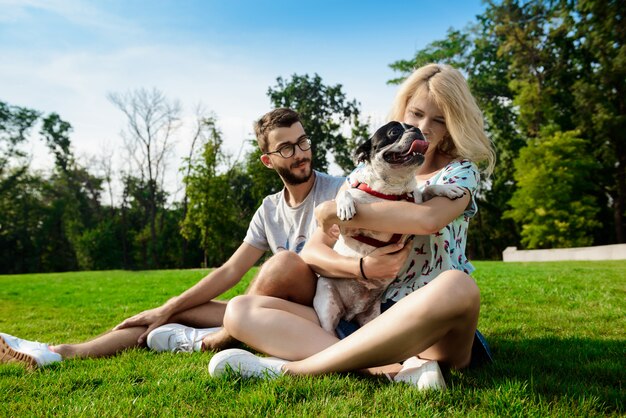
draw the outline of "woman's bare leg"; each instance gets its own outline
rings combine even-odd
[[[229,302],[224,320],[224,326],[232,336],[261,352],[290,360],[301,360],[322,350],[339,341],[335,336],[328,333],[321,328],[315,312],[311,307],[298,304],[278,298],[266,296],[247,295],[236,297]]]
[[[315,293],[317,277],[305,262],[295,253],[291,251],[283,251],[274,255],[261,266],[258,273],[247,290],[246,294],[254,295],[271,296],[308,306],[312,305],[312,301]],[[230,335],[225,328],[215,333],[203,337],[202,350],[220,350],[238,345],[238,341]]]
[[[264,352],[294,361],[284,366],[287,373],[313,375],[331,372],[358,370],[400,362],[414,355],[444,362],[458,368],[466,366],[469,362],[474,333],[478,318],[480,299],[478,288],[470,276],[458,271],[446,271],[426,286],[404,298],[380,316],[341,341],[323,331],[319,326],[313,310],[283,301],[244,297],[229,305],[225,318],[225,326],[235,337]]]
[[[393,306],[382,315],[358,330],[347,338],[304,360],[285,365],[287,372],[294,374],[316,374],[354,370],[385,365],[402,361],[414,355],[446,363],[455,368],[462,368],[469,364],[474,333],[478,319],[480,300],[478,288],[470,277],[460,271],[446,271],[426,286],[407,296]]]

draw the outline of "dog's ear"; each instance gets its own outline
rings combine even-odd
[[[371,139],[368,139],[357,148],[355,152],[355,159],[357,163],[365,162],[370,161],[370,157],[372,146],[372,144]]]

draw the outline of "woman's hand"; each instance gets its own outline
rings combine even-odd
[[[408,240],[405,244],[399,243],[393,244],[378,248],[370,253],[369,255],[363,258],[363,271],[367,279],[380,280],[392,277],[396,277],[405,263],[412,247],[412,240]]]
[[[149,333],[154,329],[166,323],[169,319],[169,315],[165,313],[163,306],[141,312],[123,321],[112,329],[115,331],[126,328],[143,326],[148,328],[138,339],[138,343],[142,345]]]
[[[317,223],[319,227],[321,227],[326,234],[331,236],[334,235],[330,232],[332,226],[339,223],[339,219],[337,216],[337,208],[335,200],[330,200],[320,204],[316,207],[314,212]]]

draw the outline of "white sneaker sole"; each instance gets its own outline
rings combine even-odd
[[[440,368],[436,361],[428,361],[419,366],[403,368],[394,378],[394,382],[403,382],[415,386],[420,390],[445,390],[446,386],[444,378]]]
[[[161,341],[162,337],[163,333],[169,338],[178,332],[177,330],[183,330],[193,328],[181,324],[171,323],[154,329],[147,335],[146,343],[149,349],[156,352],[178,352],[174,348],[170,347],[169,343],[163,345]],[[197,337],[201,340],[208,335],[217,333],[224,328],[222,327],[211,327],[213,328],[196,329],[198,334]]]
[[[209,374],[213,377],[219,377],[227,373],[229,369],[245,378],[253,377],[270,379],[279,377],[283,374],[275,369],[275,367],[280,368],[280,365],[288,362],[281,359],[271,358],[261,358],[245,350],[239,349],[230,349],[219,352],[212,357],[208,366]]]
[[[9,345],[1,335],[0,337],[0,363],[19,363],[25,365],[29,369],[35,369],[39,367],[39,366],[35,358],[29,355],[15,350],[9,346]]]

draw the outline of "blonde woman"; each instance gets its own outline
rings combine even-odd
[[[244,376],[311,375],[358,370],[386,374],[390,379],[414,384],[421,388],[445,388],[439,364],[458,369],[470,366],[480,307],[480,291],[470,275],[474,269],[465,254],[468,223],[477,211],[475,197],[479,183],[479,165],[487,176],[495,164],[494,150],[484,131],[482,115],[464,78],[458,70],[446,65],[431,64],[416,70],[400,87],[389,118],[419,127],[429,144],[424,161],[417,174],[418,186],[455,183],[466,189],[466,195],[456,200],[437,197],[423,204],[388,201],[357,206],[357,215],[350,222],[337,219],[335,201],[325,202],[315,210],[319,227],[302,252],[302,257],[318,274],[348,279],[363,276],[374,278],[381,274],[370,256],[360,260],[341,256],[332,250],[338,224],[380,231],[415,235],[407,261],[384,295],[381,315],[342,339],[323,331],[313,308],[271,297],[241,296],[229,302],[224,323],[231,335],[260,351],[279,358],[261,358],[242,350],[228,350],[215,355],[208,367],[212,375],[220,375],[227,366],[240,371]],[[338,335],[348,334],[345,329],[338,329]]]

